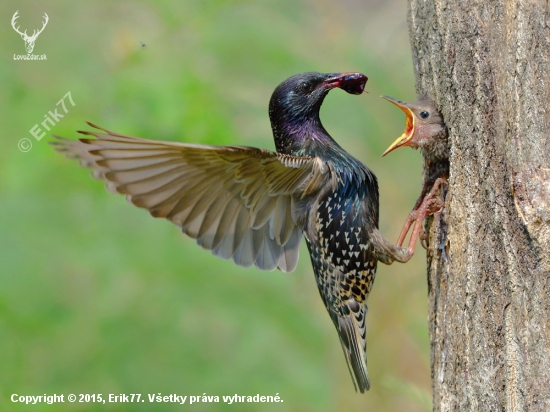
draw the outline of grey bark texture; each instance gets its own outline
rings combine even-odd
[[[448,127],[451,147],[450,174],[445,210],[429,221],[429,240],[428,269],[433,397],[435,411],[550,411],[550,55],[550,6],[546,1],[526,0],[493,1],[489,0],[409,0],[409,26],[418,94],[426,94],[436,101]]]

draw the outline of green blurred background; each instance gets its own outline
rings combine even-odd
[[[425,255],[420,246],[410,264],[380,265],[375,286],[369,300],[368,363],[373,388],[366,395],[355,394],[335,330],[318,295],[306,247],[294,274],[244,269],[210,255],[166,221],[152,219],[147,212],[130,206],[122,196],[113,196],[76,163],[54,152],[45,138],[37,142],[28,132],[69,91],[75,104],[51,131],[62,136],[76,137],[75,130],[85,128],[87,120],[116,131],[155,139],[274,148],[266,109],[272,90],[284,79],[301,71],[360,71],[369,75],[368,94],[354,97],[336,89],[327,98],[320,114],[326,128],[338,141],[378,175],[381,194],[381,232],[394,241],[421,188],[421,157],[411,150],[400,150],[383,159],[379,155],[404,129],[404,114],[378,97],[383,93],[407,100],[414,99],[414,80],[406,23],[406,1],[313,0],[307,1],[105,1],[81,2],[8,0],[1,3],[0,121],[2,125],[0,163],[0,411],[112,410],[283,411],[428,411],[431,405],[425,269]],[[26,395],[84,393],[153,393],[189,395],[280,395],[284,404],[110,404],[64,404],[27,406],[10,402],[11,393]],[[43,12],[49,13],[49,23],[37,40],[33,54],[47,54],[47,61],[14,61],[13,54],[25,54],[24,43],[9,24],[16,9],[22,30],[41,27]],[[29,138],[34,146],[26,154],[17,149],[21,138]]]

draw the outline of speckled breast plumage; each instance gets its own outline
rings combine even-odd
[[[377,260],[374,254],[373,246],[369,239],[363,215],[361,213],[361,203],[357,196],[351,198],[343,189],[329,194],[320,201],[315,216],[314,226],[316,231],[316,238],[306,238],[318,286],[323,300],[329,311],[341,316],[350,313],[350,309],[356,309],[354,302],[364,305],[373,284],[377,265]]]

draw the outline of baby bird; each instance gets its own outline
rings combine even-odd
[[[408,146],[414,149],[421,149],[424,161],[424,181],[422,191],[400,234],[397,245],[401,246],[413,222],[415,223],[411,237],[411,241],[417,237],[420,231],[422,222],[426,216],[440,209],[443,205],[443,200],[435,195],[442,184],[446,186],[449,174],[449,146],[447,129],[442,117],[433,100],[425,96],[414,102],[406,102],[386,96],[381,96],[401,109],[406,115],[406,127],[402,135],[392,143],[388,149],[384,152],[383,156],[400,147]]]

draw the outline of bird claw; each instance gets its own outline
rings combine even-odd
[[[421,246],[426,250],[428,251],[429,249],[428,245],[426,242],[428,238],[428,237],[425,231],[421,231],[420,236],[419,234],[420,242]]]
[[[420,237],[422,246],[428,251],[428,247],[422,242],[427,239],[427,235],[422,230],[422,223],[427,216],[437,213],[444,207],[444,199],[436,194],[441,186],[448,184],[447,179],[443,178],[438,178],[435,181],[430,191],[423,199],[419,199],[415,207],[409,214],[397,242],[397,246],[401,247],[412,225],[413,225],[413,230],[409,242],[408,248],[410,257],[414,254],[414,250],[417,239]]]

